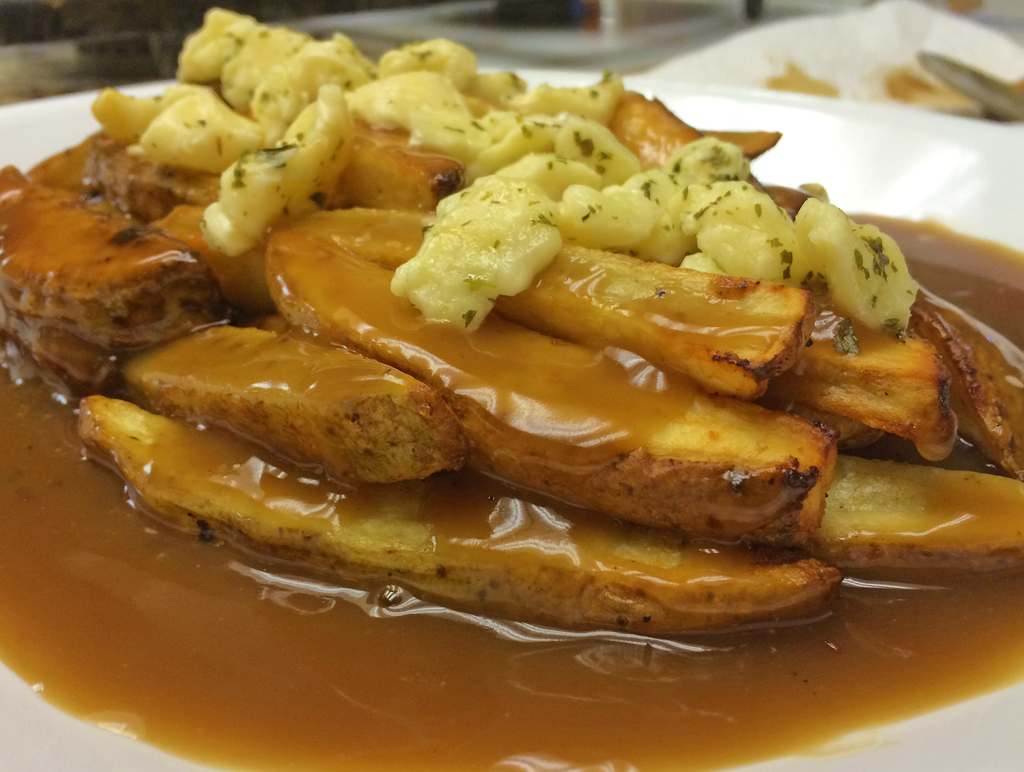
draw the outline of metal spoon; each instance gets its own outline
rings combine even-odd
[[[1024,94],[1012,84],[969,66],[959,61],[931,52],[919,52],[916,59],[926,70],[953,89],[977,101],[990,117],[1005,121],[1024,121]]]

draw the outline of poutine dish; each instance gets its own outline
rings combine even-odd
[[[610,73],[584,88],[530,87],[513,73],[479,73],[473,52],[446,39],[410,44],[371,62],[343,34],[324,41],[215,8],[182,49],[177,82],[152,99],[103,90],[92,107],[100,131],[27,171],[0,170],[0,329],[11,360],[24,360],[77,403],[79,438],[90,458],[117,471],[144,512],[205,543],[225,544],[359,588],[390,587],[459,612],[570,631],[612,631],[657,638],[798,623],[828,614],[847,571],[920,569],[984,572],[1024,566],[1024,389],[1008,341],[917,283],[896,240],[833,206],[820,184],[801,191],[769,187],[750,173],[750,162],[779,143],[779,133],[697,129]],[[941,464],[964,439],[987,460],[986,472]],[[898,463],[879,451],[888,441],[912,448],[917,463]]]

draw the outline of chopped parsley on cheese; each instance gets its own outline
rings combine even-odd
[[[426,71],[436,72],[445,76],[457,90],[464,91],[471,85],[477,74],[477,58],[470,49],[447,39],[435,39],[404,45],[385,53],[379,61],[379,74],[381,78],[409,72]]]
[[[811,268],[818,271],[827,279],[831,301],[838,310],[874,328],[894,332],[904,331],[909,321],[910,309],[920,286],[910,275],[904,256],[896,243],[874,226],[856,224],[837,207],[810,197],[799,210],[795,224],[798,248],[813,261]]]
[[[296,53],[268,69],[256,87],[250,105],[253,118],[263,126],[266,132],[268,144],[276,143],[303,109],[314,101],[321,86],[333,83],[348,91],[359,87],[375,79],[375,69],[372,63],[364,58],[349,38],[336,33],[330,40],[309,42]]]
[[[552,153],[531,153],[524,156],[514,163],[499,170],[498,175],[532,182],[540,186],[553,201],[561,201],[565,192],[571,186],[583,186],[596,189],[600,184],[600,176],[587,165]]]
[[[525,115],[558,115],[566,113],[578,116],[606,126],[609,123],[625,91],[622,80],[606,73],[600,82],[591,86],[583,87],[553,87],[545,84],[505,100],[508,108]]]
[[[316,207],[315,199],[340,175],[351,155],[353,126],[343,93],[337,85],[321,86],[317,100],[302,112],[275,147],[244,154],[221,175],[219,200],[207,208],[201,226],[207,242],[215,249],[228,255],[237,255],[254,247],[262,241],[270,224],[283,215],[296,214]]]
[[[459,43],[438,39],[404,45],[384,54],[375,65],[343,34],[321,41],[291,30],[268,27],[245,15],[214,9],[207,13],[202,28],[187,39],[179,58],[178,84],[157,98],[133,98],[105,88],[92,107],[105,132],[162,163],[222,174],[219,201],[207,209],[202,228],[212,247],[236,255],[258,244],[275,218],[313,208],[343,171],[352,148],[353,119],[374,127],[407,129],[411,145],[431,148],[464,163],[470,188],[441,202],[419,254],[396,273],[392,290],[409,298],[430,319],[476,329],[500,295],[520,292],[544,268],[565,241],[695,270],[760,279],[807,289],[869,326],[896,332],[905,329],[917,288],[895,243],[872,227],[857,225],[827,201],[807,200],[794,221],[750,179],[750,164],[740,147],[705,136],[675,149],[660,169],[642,170],[640,160],[607,128],[624,94],[623,82],[607,73],[593,86],[561,88],[542,85],[532,89],[514,73],[478,73],[476,55]],[[220,93],[205,85],[219,81]]]
[[[561,248],[562,240],[556,223],[555,206],[540,187],[529,182],[496,176],[480,179],[467,189],[444,200],[438,205],[436,221],[426,232],[424,242],[416,256],[396,270],[391,288],[396,295],[407,297],[429,321],[453,324],[468,330],[475,330],[490,311],[499,295],[514,295],[527,288],[536,274],[547,266]]]
[[[186,167],[213,173],[221,173],[244,153],[253,151],[265,146],[264,130],[258,124],[233,111],[208,88],[196,93],[185,95],[161,111],[149,124],[139,139],[139,144],[150,158],[166,165]]]
[[[464,90],[467,95],[484,101],[495,107],[507,108],[510,101],[516,97],[526,92],[528,83],[513,72],[503,72],[501,73],[479,73],[469,82]]]
[[[700,182],[712,182],[734,180],[746,181],[750,174],[750,165],[741,148],[734,144],[726,142],[707,135],[684,145],[675,150],[664,164],[662,168],[671,174],[689,176]]]

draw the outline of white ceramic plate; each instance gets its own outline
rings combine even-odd
[[[1024,177],[1024,128],[982,123],[894,106],[852,104],[795,95],[743,90],[676,88],[665,82],[636,77],[629,86],[658,96],[686,120],[700,127],[742,130],[769,129],[785,133],[779,145],[755,164],[754,171],[764,182],[795,186],[812,181],[826,185],[833,202],[849,212],[869,212],[911,219],[934,219],[967,234],[995,240],[1024,251],[1021,181]],[[865,770],[951,772],[1020,770],[1024,764],[1024,683],[917,718],[839,739],[811,754],[745,767],[746,772],[858,772]],[[70,718],[48,705],[28,686],[0,665],[0,769],[21,772],[79,771],[185,772],[206,769]],[[89,111],[93,95],[87,94],[0,108],[0,165],[13,164],[25,169],[48,155],[78,142],[96,128]],[[573,85],[593,82],[593,76],[536,72],[523,74],[531,81]],[[153,86],[130,90],[134,93],[152,92]]]

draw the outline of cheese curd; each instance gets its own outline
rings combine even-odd
[[[405,128],[411,132],[410,144],[430,146],[464,162],[469,162],[494,140],[484,123],[475,119],[462,95],[444,74],[431,71],[417,71],[397,74],[371,82],[350,93],[348,97],[350,110],[372,126]]]
[[[795,221],[749,181],[750,164],[739,146],[707,136],[677,148],[660,169],[642,171],[640,161],[607,127],[624,94],[623,82],[607,73],[594,86],[562,88],[541,85],[531,90],[513,73],[478,73],[476,56],[463,45],[439,38],[389,50],[375,66],[342,34],[323,42],[287,29],[265,27],[250,17],[216,9],[208,12],[202,28],[187,40],[178,63],[180,81],[220,82],[224,101],[206,87],[178,85],[157,99],[136,99],[105,89],[92,109],[106,132],[126,143],[137,142],[148,155],[162,163],[222,173],[220,201],[208,209],[203,228],[213,246],[234,255],[255,246],[276,217],[315,206],[310,198],[337,178],[350,153],[353,115],[372,126],[407,129],[411,145],[429,147],[464,163],[471,188],[442,202],[419,255],[397,271],[392,290],[411,299],[428,318],[476,329],[499,295],[520,292],[557,251],[563,240],[690,269],[760,279],[810,289],[845,313],[879,329],[904,330],[917,289],[895,244],[875,229],[854,224],[839,210],[821,201],[807,201]]]
[[[531,153],[524,156],[516,162],[499,170],[498,175],[532,182],[544,190],[548,197],[555,201],[560,201],[567,188],[574,186],[599,187],[601,177],[587,165],[550,153]]]
[[[803,253],[812,257],[813,265],[827,280],[831,300],[838,310],[876,329],[898,332],[905,330],[909,321],[910,309],[920,286],[910,275],[904,257],[896,242],[873,226],[856,224],[835,206],[810,197],[802,206],[796,218],[795,229],[798,243]]]
[[[112,88],[106,88],[101,91],[92,105],[92,114],[101,125],[104,132],[124,143],[136,143],[152,121],[164,110],[180,99],[195,94],[214,93],[209,88],[192,85],[175,85],[166,89],[163,95],[156,97],[135,97],[124,94]]]
[[[505,102],[510,109],[525,115],[556,115],[567,113],[605,125],[609,123],[615,110],[625,91],[622,81],[606,73],[605,77],[597,84],[587,87],[554,87],[544,84],[524,93],[512,96]]]
[[[713,259],[701,252],[695,252],[684,257],[681,263],[681,267],[689,270],[693,270],[706,273],[712,273],[720,275],[726,275],[722,269]]]
[[[516,74],[511,72],[501,73],[478,73],[467,85],[463,90],[467,95],[484,101],[495,107],[506,108],[512,99],[526,92],[527,88],[526,82]]]
[[[235,108],[241,110],[248,109],[259,85],[276,64],[296,54],[312,40],[309,36],[281,27],[274,28],[258,25],[244,35],[242,43],[224,64],[220,78],[222,94],[225,100]]]
[[[648,237],[662,213],[658,206],[638,192],[615,186],[602,191],[581,185],[573,185],[566,190],[558,211],[559,229],[566,239],[582,246],[594,248],[627,251],[630,246]]]
[[[675,150],[661,168],[672,174],[691,177],[694,181],[706,183],[731,180],[748,180],[750,173],[750,165],[741,148],[734,144],[723,141],[713,137],[702,137]]]
[[[265,145],[263,129],[256,123],[233,111],[209,89],[199,89],[173,100],[169,106],[164,107],[149,124],[139,139],[139,144],[150,158],[169,166],[180,166],[212,173],[221,173],[244,153],[259,149]]]
[[[621,183],[642,170],[639,159],[619,142],[613,133],[605,127],[593,121],[575,117],[567,117],[555,138],[554,151],[561,156],[584,163],[598,173],[601,179],[602,187]]]
[[[207,208],[201,225],[206,240],[214,249],[232,256],[245,252],[261,242],[269,225],[283,215],[294,214],[315,208],[315,197],[333,183],[345,168],[351,154],[353,125],[343,93],[337,85],[327,85],[320,88],[317,100],[302,112],[276,147],[244,154],[221,175],[219,200]]]
[[[813,269],[797,246],[795,228],[788,215],[775,204],[769,196],[746,182],[733,181],[691,185],[685,189],[680,225],[684,233],[695,237],[697,249],[729,275],[761,279],[800,287],[801,280]]]
[[[177,76],[179,81],[202,83],[220,80],[225,63],[235,56],[251,32],[261,27],[254,18],[218,8],[212,8],[206,14],[201,28],[186,38],[179,56]]]
[[[447,198],[438,205],[436,222],[426,231],[424,243],[415,257],[397,269],[391,287],[393,293],[408,298],[429,321],[453,324],[468,330],[475,330],[490,311],[499,295],[514,295],[527,288],[537,274],[547,266],[561,248],[562,242],[555,220],[555,206],[538,185],[514,179],[492,176],[478,181],[464,191]]]
[[[795,222],[764,193],[741,181],[690,185],[686,190],[686,206],[680,217],[682,232],[694,235],[700,255],[684,258],[682,267],[759,279],[806,289],[828,299],[838,311],[871,327],[897,333],[905,330],[919,285],[912,279],[897,243],[873,226],[855,224],[838,207],[810,197],[799,210]]]
[[[549,153],[554,151],[556,138],[562,127],[562,120],[545,116],[532,116],[528,120],[515,113],[504,111],[492,111],[481,123],[487,127],[493,143],[481,151],[467,167],[467,178],[472,181],[494,173],[515,163],[520,159],[532,153]]]
[[[372,63],[361,55],[350,39],[337,33],[330,40],[309,42],[293,55],[268,69],[256,87],[249,107],[253,118],[263,126],[268,144],[276,143],[303,109],[314,101],[321,86],[333,83],[339,85],[346,91],[360,87],[374,79],[375,69]]]
[[[159,113],[162,108],[159,98],[139,98],[126,95],[112,88],[104,88],[98,95],[92,106],[92,114],[99,123],[105,133],[124,143],[136,142],[148,125]]]
[[[475,55],[466,47],[445,39],[434,39],[426,41],[408,44],[387,52],[379,59],[379,74],[381,78],[409,72],[428,71],[437,72],[447,77],[453,86],[460,91],[464,91],[472,84],[477,73],[477,60]]]

